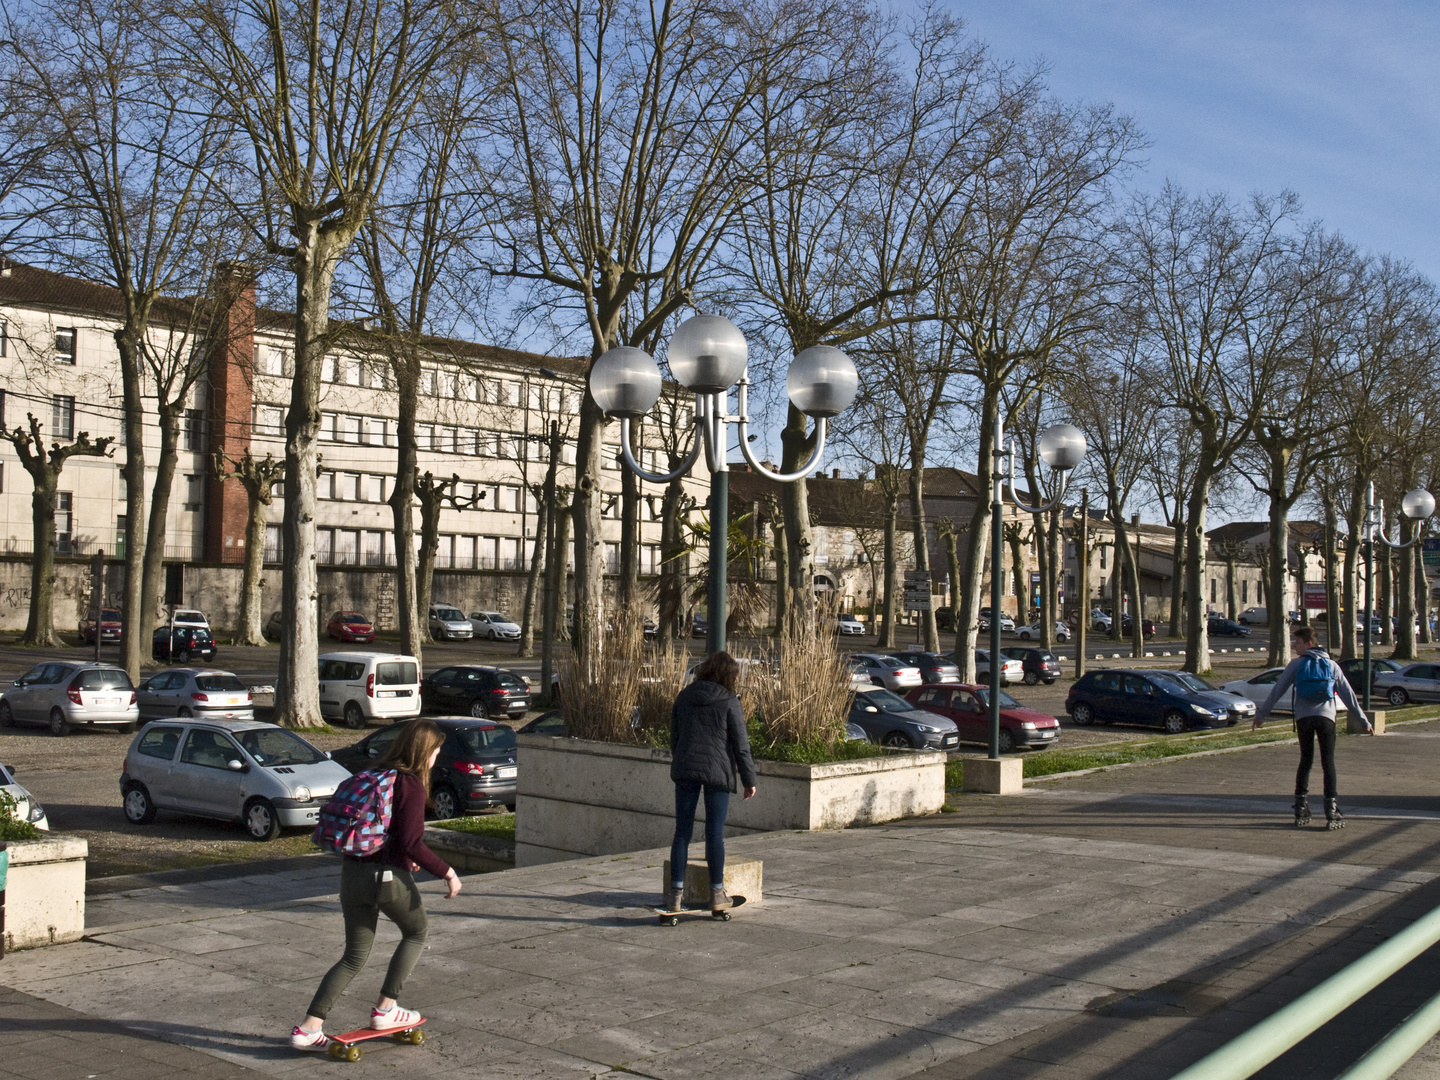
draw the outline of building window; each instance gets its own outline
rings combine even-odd
[[[127,515],[117,515],[116,524],[116,535],[114,549],[116,558],[122,560],[126,557],[126,547]]]
[[[342,442],[355,443],[361,443],[362,417],[353,415],[345,415],[337,418],[337,440]]]
[[[425,396],[437,396],[437,371],[432,368],[422,368],[420,375],[418,393]]]
[[[384,501],[384,477],[379,475],[368,475],[364,478],[365,488],[365,501],[380,503]]]
[[[1241,600],[1242,604],[1248,604],[1248,580],[1242,580],[1241,585]]]
[[[55,501],[56,551],[62,555],[72,554],[73,517],[73,493],[66,491],[56,491]]]
[[[317,499],[329,500],[334,498],[334,491],[335,487],[334,480],[336,475],[332,472],[321,472],[317,479]]]
[[[0,320],[0,358],[8,357],[8,321],[4,320]]]
[[[55,439],[72,439],[74,434],[75,400],[74,396],[54,395],[52,399],[52,434]]]
[[[361,475],[352,473],[337,474],[340,490],[337,494],[337,498],[346,501],[359,501]]]
[[[204,411],[197,409],[187,409],[184,415],[184,448],[188,451],[203,452],[205,448],[204,427]]]
[[[476,544],[477,538],[473,536],[456,536],[455,542],[454,567],[468,569],[476,568]]]
[[[6,393],[3,389],[0,389],[0,429],[4,429],[5,425],[5,415]],[[3,351],[0,351],[0,355],[3,355]]]
[[[76,364],[76,349],[77,333],[74,328],[57,328],[55,335],[55,358],[58,363],[72,365]]]
[[[203,498],[203,489],[204,477],[198,474],[186,474],[184,478],[186,485],[186,499],[181,509],[188,512],[200,512]]]
[[[1099,545],[1099,569],[1102,571],[1106,569],[1106,546],[1102,544],[1103,545]]]
[[[363,537],[363,564],[369,566],[378,566],[385,565],[384,550],[384,543],[385,533],[381,531],[367,530]]]
[[[316,532],[316,562],[323,565],[334,564],[335,530],[328,528],[318,528]]]
[[[320,428],[319,439],[327,441],[334,441],[336,438],[337,415],[333,413],[322,412],[320,420]]]
[[[1212,578],[1210,582],[1210,602],[1212,605],[1217,602],[1218,594],[1218,579]]]
[[[326,355],[322,361],[322,382],[329,383],[333,383],[337,381],[338,358],[332,355]]]
[[[338,565],[359,565],[359,530],[340,529],[335,531],[335,546],[333,562]]]
[[[267,524],[265,536],[264,561],[272,563],[280,561],[282,547],[281,534],[281,526],[277,524]]]

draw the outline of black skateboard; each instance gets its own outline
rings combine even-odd
[[[334,1060],[358,1061],[363,1054],[358,1043],[373,1039],[388,1037],[397,1042],[418,1046],[424,1043],[426,1036],[421,1027],[427,1020],[422,1016],[414,1024],[377,1030],[368,1028],[359,1029],[342,1034],[332,1036],[328,1052]]]
[[[731,917],[731,911],[745,904],[747,898],[733,894],[730,898],[731,903],[729,908],[713,912],[709,907],[684,907],[678,912],[658,907],[651,908],[659,917],[660,925],[677,926],[680,916],[699,916],[703,915],[719,921],[729,921]]]

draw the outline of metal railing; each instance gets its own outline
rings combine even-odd
[[[1245,1080],[1305,1038],[1440,941],[1440,908],[1436,908],[1395,936],[1217,1050],[1173,1076],[1172,1080]],[[1386,1080],[1440,1029],[1440,994],[1416,1011],[1338,1079],[1343,1080]]]

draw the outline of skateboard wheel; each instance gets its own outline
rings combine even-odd
[[[356,1062],[360,1060],[362,1055],[362,1051],[360,1047],[356,1045],[351,1045],[347,1047],[346,1058],[349,1062]]]
[[[332,1041],[329,1047],[329,1055],[336,1060],[343,1060],[345,1056],[346,1046],[338,1042]]]
[[[423,1045],[426,1040],[425,1031],[417,1029],[409,1033],[408,1040],[411,1045],[418,1046]]]
[[[674,916],[661,916],[660,921],[662,925],[674,927],[674,926],[678,925],[678,917]]]
[[[729,912],[722,912],[718,914],[721,921],[731,921],[731,916]]]

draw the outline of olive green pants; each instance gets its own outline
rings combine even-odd
[[[379,913],[383,913],[402,931],[402,939],[391,959],[381,991],[383,997],[397,999],[420,957],[427,937],[427,919],[420,895],[410,872],[347,859],[342,864],[340,899],[345,925],[345,951],[341,960],[326,974],[308,1009],[308,1015],[324,1019],[352,980],[364,967],[372,950]],[[380,880],[387,869],[394,877],[389,881]]]

